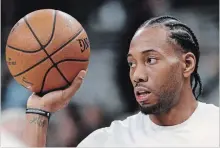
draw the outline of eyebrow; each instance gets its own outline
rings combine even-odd
[[[145,50],[140,53],[144,54],[152,52],[157,52],[153,49],[147,49],[149,50]],[[127,55],[127,59],[129,57],[132,57],[132,54],[128,53]]]

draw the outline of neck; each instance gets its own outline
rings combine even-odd
[[[150,118],[155,124],[163,126],[169,126],[176,125],[182,123],[188,119],[193,113],[197,107],[198,103],[195,98],[192,92],[192,89],[190,88],[184,88],[182,92],[181,91],[179,100],[176,105],[171,108],[168,112],[156,115],[152,114],[151,113]]]

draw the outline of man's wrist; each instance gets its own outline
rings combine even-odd
[[[28,123],[31,125],[36,125],[41,128],[47,127],[47,126],[49,123],[49,119],[47,117],[37,114],[26,114],[26,118]]]
[[[26,110],[26,114],[37,114],[48,118],[49,121],[51,114],[51,112],[46,111],[42,109],[36,108],[27,108]]]

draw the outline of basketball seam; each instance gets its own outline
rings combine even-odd
[[[83,62],[88,62],[89,60],[73,59],[66,59],[62,60],[56,63],[57,66],[59,64],[66,61],[70,61]],[[56,66],[52,65],[47,71],[44,76],[43,81],[41,87],[40,93],[42,93],[42,89],[43,90],[46,78],[50,70]]]
[[[41,46],[40,49],[34,50],[35,51],[30,51],[30,49],[24,50],[25,49],[20,49],[7,44],[8,47],[14,50],[20,51],[26,53],[35,53],[42,50],[43,49]],[[44,49],[45,48],[48,46],[52,39],[54,35],[54,33],[55,27],[52,28],[52,32],[50,38],[46,44],[44,45]],[[55,26],[56,20],[56,16],[57,14],[55,11],[54,16],[53,26],[54,26]]]
[[[73,40],[84,30],[82,29],[76,33],[72,38],[62,45],[49,56],[51,57],[52,56],[56,53],[61,50]],[[19,75],[23,74],[27,72],[41,63],[48,59],[49,57],[46,57],[40,61],[32,66],[28,68],[22,72],[21,72],[17,74],[12,76],[14,77],[21,76]]]
[[[33,35],[34,36],[41,47],[46,54],[47,56],[53,64],[57,70],[66,82],[66,83],[70,85],[70,83],[69,82],[57,66],[55,62],[54,62],[52,58],[48,53],[45,48],[44,45],[42,45],[39,39],[31,27],[26,18],[24,18],[25,22],[28,26],[28,27],[32,33]],[[56,22],[55,23],[56,19],[54,19],[54,22],[52,27],[54,28],[53,31],[54,33],[55,30],[55,28],[56,24],[55,26]],[[57,13],[56,9],[55,12],[56,13]]]
[[[42,50],[41,48],[33,51],[27,51],[14,47],[10,45],[7,45],[10,49],[20,51],[26,53],[35,53]],[[29,50],[29,49],[28,48],[28,50]]]
[[[82,62],[86,62],[90,60],[77,59],[72,58],[70,59],[66,59],[60,60],[60,61],[55,64],[57,64],[67,61],[73,61]]]

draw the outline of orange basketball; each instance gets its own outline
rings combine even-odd
[[[90,44],[86,32],[80,23],[74,18],[68,14],[58,10],[46,9],[42,9],[29,13],[18,21],[12,29],[8,37],[6,48],[6,60],[10,72],[17,82],[31,91],[40,94],[44,94],[54,90],[63,89],[69,86],[81,69],[82,70],[86,70],[88,66],[90,54]]]

